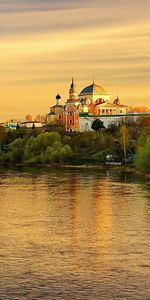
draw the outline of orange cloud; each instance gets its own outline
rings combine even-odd
[[[94,4],[98,7],[82,8],[76,7],[65,9],[64,6],[60,9],[40,12],[35,10],[27,11],[27,10],[11,14],[7,12],[7,6],[3,5],[6,9],[5,13],[1,14],[0,22],[2,33],[0,37],[0,80],[1,84],[0,89],[0,103],[1,115],[7,117],[19,116],[22,117],[28,113],[35,115],[39,113],[43,113],[47,111],[54,100],[55,95],[58,91],[62,94],[64,101],[68,95],[69,82],[72,75],[76,77],[79,90],[91,82],[94,77],[97,82],[105,87],[112,95],[112,99],[118,92],[122,102],[127,104],[140,105],[149,105],[149,77],[150,57],[149,20],[148,12],[143,7],[144,15],[143,19],[140,9],[140,5],[136,12],[133,12],[131,21],[130,9],[133,4],[124,5],[125,11],[118,4],[118,13],[115,13],[116,7],[100,6],[95,0]],[[27,9],[29,2],[24,3]],[[92,3],[89,0],[88,5]],[[16,111],[19,106],[19,112]]]

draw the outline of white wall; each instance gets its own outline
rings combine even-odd
[[[33,123],[35,127],[36,128],[41,128],[42,127],[42,123],[40,122],[34,122],[36,123],[32,122],[23,122],[25,123],[20,123],[19,125],[20,127],[29,128],[33,128]]]
[[[91,127],[92,124],[95,119],[100,119],[103,123],[106,129],[107,127],[108,129],[108,126],[115,123],[117,125],[122,122],[123,117],[121,115],[119,116],[112,116],[106,117],[108,116],[98,117],[80,117],[79,120],[79,128],[80,132],[89,131],[93,131]]]

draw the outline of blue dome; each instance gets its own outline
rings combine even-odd
[[[103,87],[100,86],[95,84],[94,82],[92,85],[88,86],[82,90],[80,94],[78,95],[81,96],[87,94],[101,95],[102,93],[102,95],[107,94]]]

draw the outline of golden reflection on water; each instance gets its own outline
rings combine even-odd
[[[56,277],[67,276],[74,279],[78,287],[83,279],[86,288],[86,280],[96,280],[96,286],[90,299],[95,299],[95,294],[102,288],[97,282],[107,282],[105,299],[109,295],[108,288],[113,282],[116,292],[120,284],[124,287],[124,279],[130,284],[128,277],[133,278],[134,284],[139,287],[141,293],[146,293],[144,281],[150,270],[141,266],[148,266],[149,251],[148,247],[149,227],[149,217],[150,209],[148,200],[149,190],[139,183],[135,183],[106,174],[67,171],[63,173],[59,171],[54,171],[48,174],[33,175],[22,173],[17,173],[1,176],[0,201],[0,248],[1,274],[0,283],[5,286],[10,282],[13,287],[21,281],[26,286],[29,279],[34,287],[35,276],[46,281],[53,276],[53,284],[58,284]],[[79,289],[79,299],[86,299],[80,295],[81,290]],[[116,272],[122,272],[119,278]],[[64,282],[63,289],[68,289]],[[52,293],[51,284],[48,291]],[[59,297],[55,299],[68,299]],[[126,299],[132,299],[125,295]],[[138,299],[136,294],[134,299]]]

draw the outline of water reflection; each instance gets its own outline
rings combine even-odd
[[[134,299],[148,299],[149,295],[147,283],[147,277],[150,273],[149,256],[149,236],[150,232],[149,221],[150,208],[149,203],[149,188],[138,178],[132,175],[107,172],[76,170],[50,170],[46,172],[41,169],[40,172],[36,170],[30,174],[25,170],[2,170],[0,177],[0,224],[1,228],[0,237],[0,283],[1,287],[0,294],[0,299]]]

